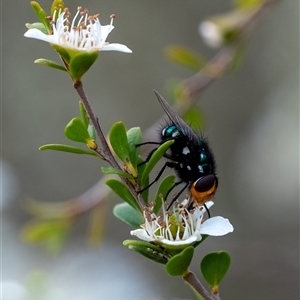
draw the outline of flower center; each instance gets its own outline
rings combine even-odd
[[[65,8],[63,12],[61,7],[58,7],[55,11],[52,18],[51,18],[53,34],[57,39],[57,43],[64,45],[74,48],[79,48],[88,50],[90,49],[101,50],[109,33],[112,29],[113,25],[114,14],[110,15],[111,20],[110,25],[105,26],[101,26],[99,19],[100,14],[90,15],[89,17],[89,11],[79,6],[77,9],[77,12],[72,21],[72,22],[69,21],[71,14],[68,8]]]

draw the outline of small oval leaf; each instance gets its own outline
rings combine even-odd
[[[123,245],[149,259],[158,263],[165,264],[167,263],[169,258],[167,253],[165,253],[163,249],[159,247],[148,242],[139,241],[133,240],[124,240]]]
[[[166,270],[169,275],[174,276],[183,276],[188,273],[188,268],[192,260],[194,252],[194,247],[190,246],[186,248],[183,251],[178,254],[174,255],[168,262],[166,265]]]
[[[113,214],[119,219],[129,225],[135,228],[140,228],[140,225],[144,223],[144,219],[141,213],[135,209],[130,205],[127,203],[120,203],[115,206],[113,210]]]
[[[111,128],[109,133],[109,137],[110,143],[117,156],[119,157],[124,164],[128,163],[130,155],[129,154],[129,148],[126,130],[124,123],[120,121],[121,122],[116,122]]]
[[[126,185],[119,181],[115,179],[108,179],[106,182],[107,185],[122,199],[130,205],[135,209],[141,212],[141,209],[137,203],[136,199],[135,199]]]
[[[227,272],[229,268],[231,260],[230,256],[227,252],[223,251],[219,251],[217,252],[213,252],[207,255],[202,259],[201,264],[201,269],[203,276],[208,283],[211,287],[214,293],[218,293],[218,286],[221,281]]]
[[[86,144],[91,140],[91,138],[85,125],[83,121],[77,117],[75,118],[73,118],[67,125],[64,132],[67,138],[73,141],[80,142]]]
[[[82,76],[86,73],[96,60],[98,57],[98,52],[96,51],[89,51],[87,52],[81,52],[74,54],[69,53],[71,58],[69,64],[69,72],[74,80],[74,81],[78,81],[81,80]]]
[[[135,146],[141,143],[142,143],[142,135],[141,130],[139,127],[135,127],[130,129],[127,131],[127,137],[129,148],[130,161],[131,161],[134,168],[138,167],[137,166],[140,148]]]

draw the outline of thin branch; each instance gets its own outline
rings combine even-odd
[[[82,81],[78,81],[74,83],[74,87],[78,94],[92,123],[96,131],[98,137],[101,143],[102,148],[98,147],[96,151],[113,167],[122,170],[117,161],[112,153],[98,121],[98,119],[95,115],[93,111],[90,103],[83,88]],[[126,184],[137,201],[140,207],[143,208],[143,205],[138,194],[133,186],[130,181],[123,177],[120,177],[122,181]]]
[[[196,291],[206,300],[220,300],[222,299],[218,296],[220,295],[214,295],[208,292],[197,278],[193,272],[190,272],[185,276],[182,278]]]

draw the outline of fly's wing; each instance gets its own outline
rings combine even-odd
[[[160,104],[164,110],[166,114],[175,125],[181,130],[184,135],[187,135],[188,138],[192,138],[198,140],[198,136],[197,136],[186,122],[178,116],[178,115],[169,104],[158,92],[154,90],[154,92]]]

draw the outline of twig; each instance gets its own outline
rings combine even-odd
[[[190,272],[185,276],[182,278],[196,291],[206,300],[220,300],[222,299],[218,296],[220,295],[214,295],[208,292],[197,278],[193,272]]]
[[[96,150],[104,159],[106,161],[113,167],[122,170],[111,151],[98,121],[98,119],[95,115],[93,111],[90,103],[83,88],[83,85],[81,81],[74,82],[74,87],[78,94],[92,123],[95,129],[102,146],[102,148],[97,148]],[[120,177],[122,181],[126,184],[137,201],[141,208],[143,208],[143,205],[138,194],[133,186],[130,181],[123,177]]]

